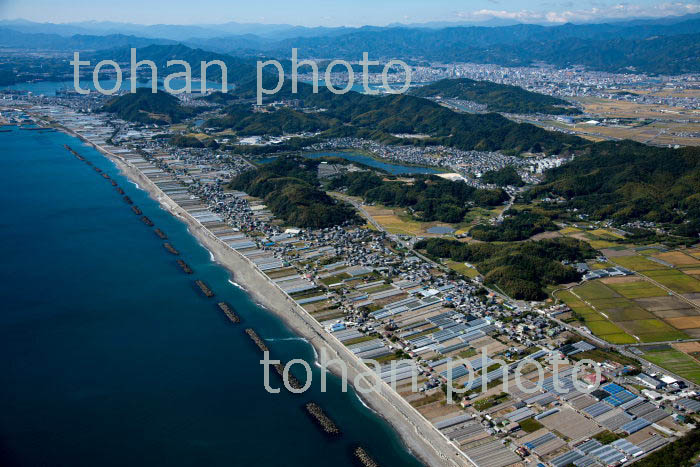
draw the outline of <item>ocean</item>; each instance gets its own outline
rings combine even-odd
[[[336,467],[354,465],[350,449],[362,444],[381,466],[420,466],[385,420],[364,406],[354,392],[342,393],[339,380],[330,375],[328,392],[320,393],[318,367],[312,364],[314,383],[305,395],[269,394],[264,390],[261,355],[242,330],[251,326],[267,341],[274,358],[315,360],[312,346],[292,333],[280,319],[251,301],[246,293],[228,281],[234,280],[179,222],[122,175],[111,162],[79,140],[59,132],[28,131],[8,126],[11,132],[0,132],[0,181],[3,212],[0,224],[3,266],[0,270],[0,292],[4,305],[0,313],[0,372],[0,466],[91,466],[157,465],[180,466],[284,465],[291,466],[330,465]],[[166,235],[195,274],[184,274],[150,227],[141,222],[110,183],[63,148],[66,143],[111,176]],[[328,439],[302,409],[304,402],[317,401],[344,432],[339,439]],[[231,303],[244,322],[232,325],[215,305],[220,299]],[[208,300],[193,286],[193,279],[203,279],[217,295]],[[270,378],[274,387],[281,384],[275,373]]]

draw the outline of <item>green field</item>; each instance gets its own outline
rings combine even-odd
[[[586,299],[595,310],[568,291],[560,293],[559,297],[563,300],[580,316],[584,319],[585,324],[593,334],[609,342],[617,344],[670,341],[689,337],[683,332],[678,330],[634,302],[618,293],[624,292],[637,298],[659,296],[659,291],[666,293],[646,281],[645,285],[652,291],[647,291],[641,287],[639,282],[612,284],[608,286],[600,281],[590,281],[574,289],[575,293],[581,297]],[[612,286],[627,286],[634,285],[633,287],[622,287],[623,290],[614,291]]]
[[[646,275],[677,293],[681,294],[697,292],[700,292],[700,282],[692,277],[676,270],[667,269],[662,271],[651,271],[644,273]]]
[[[466,266],[466,264],[450,260],[445,261],[445,265],[456,272],[470,278],[478,277],[479,273],[476,269]]]
[[[626,344],[631,344],[639,342],[628,334],[624,333],[617,333],[615,334],[608,334],[604,336],[599,336],[608,342],[619,345]]]
[[[666,350],[656,350],[645,352],[644,358],[655,364],[692,381],[697,384],[700,384],[700,364],[688,355],[677,350],[670,348]]]
[[[603,338],[607,335],[611,334],[615,334],[624,333],[623,330],[613,323],[607,320],[596,321],[586,322],[586,326],[590,329],[592,333]]]
[[[631,321],[620,322],[619,324],[628,332],[639,337],[642,342],[661,342],[688,338],[686,334],[674,328],[663,321],[656,318],[650,319],[643,319]]]
[[[647,259],[643,256],[636,255],[632,256],[621,256],[610,259],[611,261],[629,269],[637,271],[664,270],[668,270],[668,268],[660,264]]]
[[[348,273],[343,273],[336,275],[327,277],[319,280],[319,281],[328,286],[338,283],[341,283],[343,280],[348,279],[351,277]]]
[[[647,281],[643,280],[632,282],[606,284],[607,286],[623,296],[630,299],[656,297],[667,295],[667,292]]]
[[[599,313],[588,306],[569,291],[562,291],[557,294],[558,298],[565,302],[568,306],[584,319],[584,324],[595,335],[613,344],[622,344],[637,343],[637,340],[627,334],[623,330]]]
[[[602,299],[617,298],[620,296],[616,292],[606,286],[606,285],[599,281],[587,281],[585,284],[574,289],[575,294],[587,301]]]

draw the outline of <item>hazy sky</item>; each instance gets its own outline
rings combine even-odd
[[[184,24],[238,22],[282,23],[308,26],[383,25],[394,22],[460,21],[475,21],[496,18],[514,19],[524,22],[542,22],[589,21],[598,18],[619,18],[675,15],[700,12],[700,0],[687,0],[679,2],[669,2],[649,0],[569,0],[565,1],[551,0],[457,0],[265,0],[259,1],[213,0],[0,0],[0,19],[23,18],[41,22],[104,21],[130,22],[144,24]]]

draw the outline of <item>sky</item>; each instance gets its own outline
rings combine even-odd
[[[41,22],[111,21],[144,24],[215,24],[229,22],[288,24],[307,26],[343,26],[384,25],[392,23],[418,23],[436,21],[464,21],[475,22],[489,20],[494,18],[537,23],[588,22],[600,19],[618,19],[677,15],[700,12],[700,0],[669,2],[649,0],[520,0],[268,0],[261,1],[213,0],[0,0],[0,19],[15,19],[20,18]]]

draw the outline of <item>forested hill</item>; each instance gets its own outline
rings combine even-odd
[[[582,113],[565,100],[529,91],[517,86],[494,83],[489,81],[478,81],[465,78],[458,79],[444,79],[431,84],[413,89],[410,93],[420,97],[433,97],[452,98],[474,102],[485,105],[488,111],[524,114],[538,113],[556,115],[568,115]]]
[[[516,123],[496,113],[482,114],[467,114],[455,112],[427,99],[409,95],[396,95],[374,96],[351,92],[341,95],[334,94],[321,86],[318,93],[313,93],[310,85],[300,83],[297,94],[291,94],[291,84],[288,80],[274,98],[278,100],[286,98],[299,100],[302,106],[324,110],[317,114],[321,117],[333,119],[341,123],[326,131],[322,136],[335,137],[353,136],[391,143],[435,145],[439,144],[466,150],[505,150],[556,153],[582,148],[589,143],[578,137],[556,132],[550,132],[533,125]],[[243,98],[255,98],[255,81],[252,79],[241,83],[234,93]],[[429,134],[429,139],[415,140],[396,138],[395,134]],[[273,77],[265,77],[264,88],[273,89],[278,80]]]
[[[192,77],[200,77],[201,67],[201,61],[208,62],[218,60],[224,62],[227,69],[227,84],[230,85],[255,74],[256,66],[256,59],[251,57],[237,57],[189,47],[181,44],[171,45],[151,45],[136,49],[136,61],[149,60],[154,62],[157,66],[160,79],[166,78],[167,74],[183,72],[185,68],[181,65],[173,65],[167,68],[167,60],[181,60],[186,62],[190,65]],[[122,63],[130,63],[131,57],[131,47],[120,47],[96,52],[85,57],[94,61],[106,59],[112,60]],[[221,70],[219,66],[213,65],[207,68],[207,81],[221,82]],[[139,68],[139,72],[150,78],[150,68],[144,65]],[[197,91],[200,83],[193,83],[193,91]]]
[[[274,214],[288,225],[307,228],[322,228],[356,222],[360,220],[351,206],[337,201],[318,188],[317,168],[319,161],[298,157],[282,157],[255,170],[245,172],[232,180],[230,187],[264,199],[265,203]]]
[[[137,88],[136,93],[128,93],[111,99],[104,105],[102,110],[107,112],[116,114],[121,119],[134,122],[145,123],[175,123],[194,114],[193,110],[181,106],[178,99],[174,96],[163,91],[152,93],[150,88]]]
[[[568,200],[564,207],[588,214],[594,219],[610,218],[620,222],[625,222],[638,220],[676,224],[680,235],[695,237],[700,233],[700,148],[694,147],[675,149],[654,147],[628,141],[599,143],[591,145],[589,153],[578,157],[569,163],[547,172],[544,183],[532,189],[530,195],[535,197],[549,195],[562,196]]]

